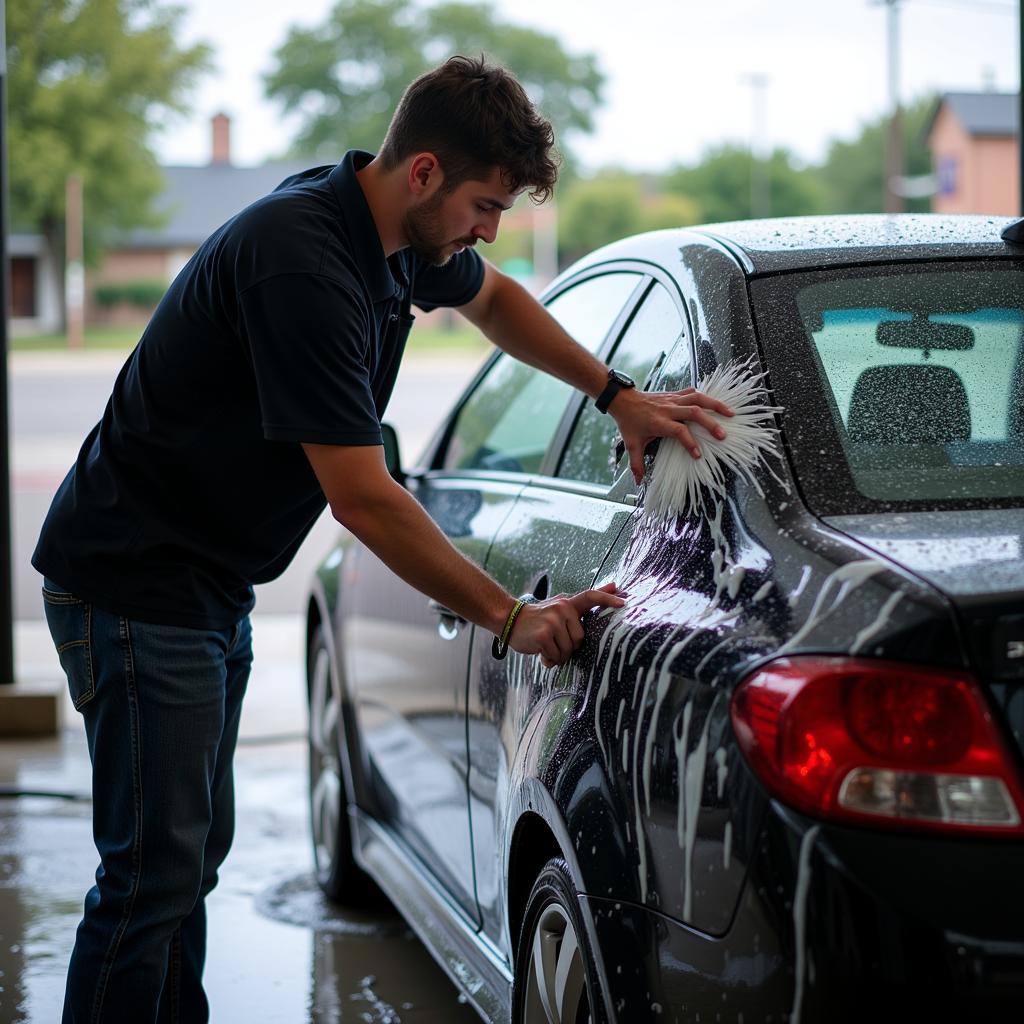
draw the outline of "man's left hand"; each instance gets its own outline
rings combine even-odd
[[[730,417],[734,413],[727,405],[692,388],[674,392],[650,393],[630,388],[620,390],[609,406],[609,413],[616,421],[629,457],[630,467],[637,485],[641,483],[644,473],[644,450],[653,439],[664,437],[672,437],[679,441],[695,459],[701,457],[700,449],[694,434],[693,426],[698,426],[720,440],[725,437],[725,431],[708,410]]]

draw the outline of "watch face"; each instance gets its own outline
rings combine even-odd
[[[635,387],[635,381],[627,375],[617,370],[611,369],[609,372],[609,376],[623,386],[628,387]]]

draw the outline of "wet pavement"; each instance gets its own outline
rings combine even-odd
[[[294,1024],[301,1022],[467,1022],[479,1019],[395,912],[357,913],[325,902],[313,879],[307,808],[304,685],[302,674],[303,625],[300,616],[255,616],[254,621],[254,667],[245,702],[236,761],[237,830],[234,845],[208,902],[209,946],[205,979],[213,1021]],[[65,972],[82,904],[97,863],[92,841],[88,754],[80,718],[67,701],[61,735],[51,740],[0,741],[0,1023],[59,1021]],[[22,622],[16,632],[19,679],[53,679],[59,670],[43,623]]]

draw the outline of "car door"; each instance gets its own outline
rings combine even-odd
[[[635,509],[635,488],[626,458],[618,454],[616,423],[587,400],[580,402],[569,424],[566,442],[555,447],[545,465],[548,475],[534,478],[523,489],[494,539],[486,565],[488,572],[514,593],[531,593],[540,598],[590,588],[608,552]],[[511,661],[494,663],[486,636],[474,643],[469,692],[470,794],[478,897],[485,935],[507,956],[502,888],[503,848],[510,823],[502,821],[502,808],[509,784],[509,768],[530,710],[506,669]],[[677,290],[668,282],[646,280],[640,301],[629,310],[605,351],[610,364],[634,377],[641,388],[671,354],[672,372],[663,375],[673,388],[690,386],[690,347]]]
[[[473,627],[396,577],[374,554],[357,545],[342,632],[344,653],[375,806],[371,809],[436,878],[467,917],[477,917],[468,808],[465,718],[467,672]],[[482,568],[492,539],[531,474],[538,473],[573,394],[570,386],[502,353],[488,366],[459,407],[432,459],[432,468],[409,472],[408,488],[457,549]],[[594,351],[640,278],[635,274],[619,274],[582,284],[558,306],[567,328]],[[592,328],[593,322],[604,322],[604,330]]]

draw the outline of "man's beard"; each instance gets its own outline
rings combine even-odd
[[[444,201],[444,195],[439,191],[423,202],[407,211],[403,220],[403,233],[410,247],[419,258],[434,266],[444,266],[454,254],[450,247],[454,244],[471,245],[473,240],[453,240],[445,237],[440,211]]]

